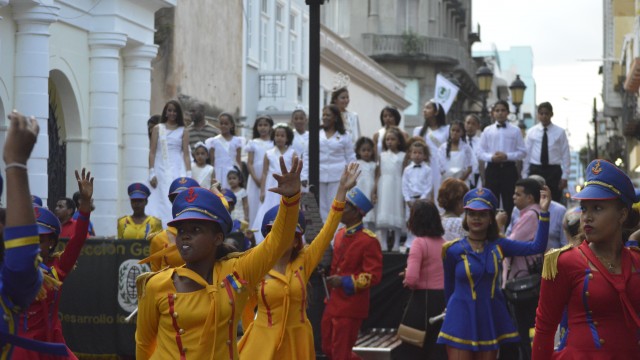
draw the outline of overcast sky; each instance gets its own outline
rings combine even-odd
[[[554,107],[554,123],[568,129],[572,148],[576,150],[585,145],[587,131],[593,134],[591,120],[593,97],[597,98],[598,107],[602,109],[602,77],[598,74],[603,52],[603,29],[602,25],[603,1],[593,0],[542,0],[532,1],[486,0],[473,0],[472,16],[474,29],[479,22],[481,29],[482,47],[493,42],[499,50],[508,50],[510,46],[531,46],[534,54],[534,77],[537,87],[536,102],[550,101]]]

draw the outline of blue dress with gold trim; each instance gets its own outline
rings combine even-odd
[[[521,242],[502,238],[489,242],[482,252],[476,253],[471,247],[466,237],[446,245],[443,249],[445,299],[447,303],[446,314],[437,343],[472,351],[486,351],[497,350],[501,343],[520,341],[517,330],[508,311],[506,301],[501,289],[502,261],[504,257],[533,255],[544,252],[548,241],[549,225],[549,213],[541,213],[538,229],[533,242]]]

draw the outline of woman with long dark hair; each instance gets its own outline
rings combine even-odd
[[[413,132],[413,136],[418,136],[424,140],[429,147],[430,153],[433,155],[429,164],[432,172],[432,178],[434,189],[433,194],[437,194],[441,181],[442,166],[437,155],[439,147],[447,142],[449,135],[449,126],[446,125],[446,116],[443,106],[433,100],[425,102],[423,110],[423,115],[424,121],[423,125],[415,128]]]
[[[161,219],[164,225],[171,220],[171,203],[165,198],[169,191],[169,187],[172,181],[179,177],[191,176],[191,162],[189,144],[189,134],[185,127],[182,108],[179,102],[175,100],[169,100],[164,107],[161,116],[160,123],[153,128],[150,142],[149,161],[149,182],[151,186],[151,194],[148,200],[148,208],[149,213]]]
[[[554,249],[545,256],[540,294],[535,323],[536,327],[532,355],[532,359],[637,359],[640,353],[640,249],[624,247],[623,229],[636,226],[640,217],[632,206],[636,199],[634,188],[630,178],[614,165],[604,160],[593,160],[586,170],[586,186],[573,198],[580,200],[581,214],[580,225],[585,239],[579,244],[570,244],[560,249]],[[568,330],[562,337],[558,348],[554,351],[554,336],[565,310]]]

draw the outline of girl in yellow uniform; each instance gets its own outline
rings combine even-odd
[[[177,229],[172,226],[168,226],[166,230],[161,229],[157,232],[153,232],[146,237],[150,243],[149,251],[150,256],[140,261],[139,264],[149,263],[152,271],[158,271],[167,267],[178,267],[184,265],[184,261],[175,247],[177,233]],[[191,187],[199,187],[199,183],[194,179],[187,177],[182,177],[176,179],[171,183],[168,196],[170,202],[173,203],[179,193]]]
[[[321,231],[309,246],[304,246],[302,238],[305,228],[304,216],[300,213],[296,230],[296,236],[289,248],[274,267],[255,288],[243,315],[243,325],[247,330],[238,345],[241,359],[315,359],[315,353],[312,327],[306,315],[307,301],[307,283],[330,243],[341,220],[347,191],[355,186],[359,172],[357,163],[350,163],[342,174],[337,192],[327,219]],[[278,206],[266,212],[262,225],[262,232],[265,237],[271,229]],[[257,316],[255,322],[253,309],[257,303],[258,307]]]
[[[162,225],[161,220],[153,216],[146,215],[145,210],[150,192],[148,187],[141,183],[133,183],[128,187],[128,191],[131,207],[133,211],[133,215],[124,216],[118,219],[118,239],[137,240],[146,239],[149,234],[158,232],[162,230]]]
[[[240,316],[250,294],[246,289],[254,288],[288,248],[293,240],[299,211],[301,162],[294,158],[291,171],[287,171],[281,158],[282,175],[277,175],[278,186],[270,190],[282,195],[280,209],[269,237],[257,247],[244,253],[231,253],[223,243],[225,236],[231,228],[231,218],[221,199],[208,190],[194,187],[180,193],[175,200],[173,207],[174,220],[169,224],[177,228],[176,246],[185,262],[185,266],[167,269],[141,277],[137,280],[139,301],[139,309],[136,333],[136,360],[155,359],[238,359],[236,340],[236,329]]]

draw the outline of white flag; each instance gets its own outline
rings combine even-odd
[[[443,106],[445,113],[448,112],[456,97],[459,90],[459,88],[441,74],[437,74],[436,79],[435,93],[434,100]]]

